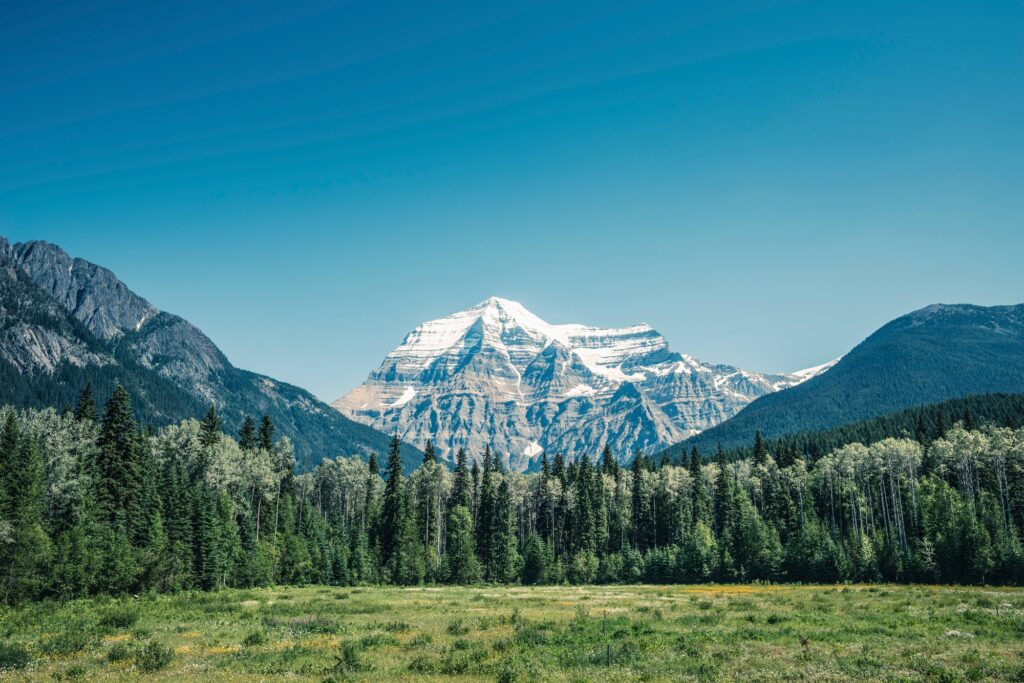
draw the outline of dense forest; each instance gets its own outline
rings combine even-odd
[[[420,468],[404,477],[399,442],[393,441],[382,471],[376,457],[325,460],[311,472],[296,474],[290,441],[275,437],[272,420],[246,418],[233,439],[212,406],[202,421],[189,420],[154,431],[137,424],[128,392],[118,386],[100,411],[87,387],[73,411],[0,409],[0,578],[3,600],[277,584],[564,583],[751,581],[898,581],[1018,584],[1024,582],[1024,429],[980,423],[968,412],[958,424],[917,430],[914,437],[845,444],[810,462],[794,450],[777,453],[758,437],[748,458],[732,462],[721,449],[707,462],[696,450],[676,460],[638,455],[624,468],[607,448],[596,460],[544,457],[540,473],[509,473],[489,450],[473,462],[461,451],[452,471],[427,447]]]
[[[852,442],[870,443],[887,438],[912,438],[924,444],[930,436],[944,434],[948,428],[958,422],[990,424],[1015,428],[1024,425],[1024,394],[993,393],[965,397],[911,408],[822,430],[793,432],[774,439],[764,438],[764,444],[772,453],[777,461],[800,457],[811,464],[828,452]],[[726,448],[726,459],[732,461],[752,457],[754,442],[752,437],[750,442],[740,447]],[[688,441],[671,446],[664,455],[673,461],[690,454],[695,443]]]

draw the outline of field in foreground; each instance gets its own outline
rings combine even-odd
[[[12,680],[130,680],[135,678],[246,681],[281,680],[561,680],[565,681],[682,680],[1024,680],[1024,590],[917,586],[839,586],[831,587],[730,585],[726,586],[628,586],[509,588],[284,588],[26,605],[0,611],[0,666],[19,667],[0,672],[0,678]]]

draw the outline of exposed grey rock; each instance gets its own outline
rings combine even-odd
[[[723,365],[711,365],[671,350],[664,338],[647,324],[617,329],[548,324],[515,302],[493,297],[465,311],[419,325],[364,383],[332,404],[346,415],[423,447],[429,438],[449,460],[461,446],[478,459],[488,445],[504,456],[511,467],[524,470],[545,451],[574,457],[584,454],[597,455],[606,443],[623,460],[636,449],[652,453],[726,420],[756,398],[803,381],[821,369],[778,375],[765,375]]]

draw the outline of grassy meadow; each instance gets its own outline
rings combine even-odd
[[[1024,680],[1024,590],[921,586],[686,585],[682,586],[337,588],[316,586],[26,604],[0,611],[0,680],[211,680],[222,681],[465,680],[496,681],[759,680]]]

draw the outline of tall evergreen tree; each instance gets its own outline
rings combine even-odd
[[[28,435],[19,437],[14,433],[14,451],[5,458],[8,468],[2,474],[6,491],[4,506],[5,521],[10,525],[9,542],[0,544],[0,567],[3,573],[0,578],[3,582],[5,603],[13,598],[38,597],[46,584],[45,568],[51,552],[51,544],[43,526],[43,464],[36,445]]]
[[[272,451],[273,447],[275,428],[269,416],[263,414],[258,434],[258,448],[268,451]]]
[[[125,524],[139,520],[142,513],[142,492],[143,484],[134,417],[128,392],[119,384],[112,393],[106,405],[98,441],[99,451],[97,462],[97,503],[102,518],[109,523],[120,523]]]
[[[723,449],[719,446],[715,460],[718,470],[715,482],[714,503],[714,521],[716,534],[720,537],[732,522],[733,500],[732,472]]]
[[[383,501],[380,532],[380,538],[382,558],[382,564],[387,567],[393,572],[398,559],[400,535],[402,530],[403,498],[404,489],[402,477],[402,470],[400,448],[401,444],[397,436],[393,436],[390,443],[386,471],[386,481]]]
[[[451,496],[451,507],[462,506],[468,510],[472,508],[473,489],[470,473],[466,461],[466,454],[464,449],[460,448],[456,457],[456,465]]]
[[[752,461],[755,466],[763,466],[767,463],[768,451],[761,433],[759,429],[755,435],[755,440],[752,455]]]
[[[257,446],[256,426],[252,417],[247,415],[244,419],[239,431],[239,445],[243,451],[248,452],[255,450]]]
[[[74,414],[75,419],[79,421],[86,421],[95,422],[98,417],[98,413],[96,403],[93,394],[91,383],[87,383],[80,396],[77,402]]]
[[[693,525],[702,522],[708,526],[712,526],[710,496],[704,481],[701,456],[697,447],[693,445],[689,463],[689,471],[692,482],[691,494],[692,498],[691,504],[692,520]]]
[[[424,465],[437,462],[437,456],[433,445],[430,439],[428,439],[423,452],[424,453],[422,462]]]
[[[220,437],[221,427],[221,421],[218,415],[215,405],[211,404],[202,422],[200,434],[200,441],[206,448],[215,445],[218,441]]]

